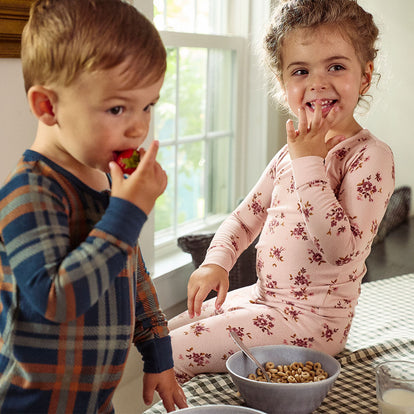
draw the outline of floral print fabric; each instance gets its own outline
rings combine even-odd
[[[203,264],[215,263],[229,271],[241,253],[258,235],[256,268],[259,281],[254,285],[229,292],[221,311],[215,311],[214,299],[205,302],[201,316],[190,320],[186,312],[172,319],[169,324],[173,344],[174,362],[177,376],[182,383],[200,372],[225,372],[225,359],[237,349],[227,331],[235,330],[248,347],[272,344],[289,344],[315,348],[334,355],[344,349],[360,290],[360,283],[366,271],[365,261],[393,190],[395,181],[393,157],[390,148],[366,130],[336,145],[324,159],[312,156],[291,160],[286,145],[272,160],[248,196],[220,227],[213,239]]]

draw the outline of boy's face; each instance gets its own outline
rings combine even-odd
[[[159,99],[159,94],[163,81],[163,77],[151,85],[134,87],[129,86],[124,72],[125,66],[122,64],[114,68],[90,73],[83,73],[69,86],[55,89],[57,94],[57,102],[54,107],[57,123],[54,136],[54,151],[59,151],[56,155],[61,162],[62,167],[88,167],[98,169],[105,172],[109,172],[109,162],[115,159],[117,152],[130,148],[138,148],[144,141],[148,133],[151,117],[151,109]]]

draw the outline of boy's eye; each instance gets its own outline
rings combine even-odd
[[[144,109],[144,112],[150,112],[152,107],[156,104],[150,103],[152,104],[147,105]]]
[[[114,107],[109,109],[109,112],[114,115],[119,115],[123,113],[124,111],[124,107],[120,106],[116,106]]]

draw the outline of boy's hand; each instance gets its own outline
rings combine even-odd
[[[148,215],[152,209],[157,198],[164,192],[167,185],[167,174],[156,160],[156,156],[159,148],[159,142],[154,140],[146,153],[144,149],[139,150],[141,160],[137,168],[128,178],[124,178],[121,168],[114,162],[110,162],[110,169],[112,180],[112,196],[118,197],[124,199],[133,203]]]
[[[150,405],[153,400],[154,391],[157,391],[167,412],[175,411],[175,406],[181,409],[187,407],[186,398],[182,389],[175,378],[174,369],[170,369],[159,373],[144,373],[143,382],[143,398],[146,405]]]
[[[325,158],[330,149],[346,138],[342,135],[334,136],[325,143],[325,138],[333,122],[336,111],[335,107],[324,119],[322,116],[322,108],[318,101],[315,105],[314,117],[308,126],[308,124],[305,108],[299,108],[298,121],[298,130],[295,130],[292,120],[288,120],[286,125],[288,149],[291,159],[307,156],[318,156]]]
[[[199,268],[192,273],[189,280],[187,290],[187,304],[189,317],[199,316],[201,312],[201,307],[203,302],[211,290],[217,291],[217,296],[215,304],[216,309],[220,309],[226,297],[229,287],[229,277],[227,271],[218,265],[210,264]]]

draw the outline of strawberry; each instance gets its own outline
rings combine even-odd
[[[132,173],[137,167],[140,161],[140,156],[139,152],[135,149],[129,149],[121,152],[117,155],[116,160],[115,160],[125,174],[132,174]]]

